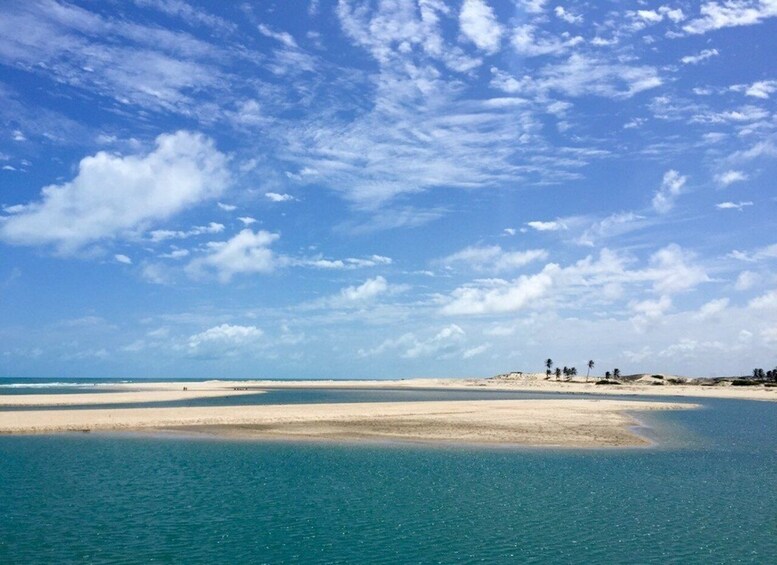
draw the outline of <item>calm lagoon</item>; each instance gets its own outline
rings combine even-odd
[[[648,435],[660,442],[653,449],[571,450],[394,444],[253,442],[130,434],[74,434],[0,437],[0,563],[213,563],[334,563],[562,562],[567,563],[765,563],[777,560],[777,403],[704,399],[700,410],[640,414]],[[251,397],[264,403],[409,400],[517,397],[516,393],[433,391],[388,391],[286,390]]]

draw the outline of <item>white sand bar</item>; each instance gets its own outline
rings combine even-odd
[[[183,429],[236,437],[272,438],[405,440],[435,442],[454,442],[576,447],[615,447],[644,446],[651,443],[631,430],[636,423],[630,412],[687,408],[695,407],[689,404],[588,399],[554,399],[550,400],[500,400],[281,405],[157,408],[0,411],[0,433],[41,433],[71,431],[113,431]]]

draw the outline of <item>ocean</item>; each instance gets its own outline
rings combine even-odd
[[[777,560],[777,403],[705,399],[701,410],[654,412],[639,416],[658,445],[647,449],[574,450],[380,443],[241,441],[140,434],[76,434],[0,437],[0,563],[668,563],[771,563]],[[261,403],[402,400],[501,397],[537,397],[513,393],[433,391],[280,390],[250,397]],[[50,387],[87,388],[49,382]]]

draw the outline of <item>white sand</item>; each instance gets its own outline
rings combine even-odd
[[[649,445],[648,441],[631,431],[636,422],[629,412],[649,410],[662,410],[693,407],[686,404],[586,399],[504,400],[287,405],[157,408],[0,411],[0,433],[41,433],[71,431],[147,430],[182,429],[240,437],[330,439],[365,439],[514,444],[544,446],[589,447],[620,447]]]
[[[445,389],[544,392],[560,392],[574,394],[595,394],[633,396],[672,396],[688,398],[727,398],[745,400],[762,400],[777,401],[777,388],[722,386],[704,386],[687,384],[655,386],[654,381],[616,385],[595,385],[593,377],[587,384],[584,377],[578,376],[572,381],[545,380],[545,374],[529,373],[522,377],[514,379],[435,379],[429,378],[390,380],[326,380],[304,381],[207,381],[199,383],[178,382],[174,383],[156,382],[109,385],[119,390],[168,390],[179,389],[183,386],[196,387],[201,390],[228,389],[235,387],[248,387],[255,390],[267,389],[322,388],[395,389],[415,389],[422,388]]]

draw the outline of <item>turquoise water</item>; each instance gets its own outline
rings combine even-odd
[[[0,437],[0,563],[507,563],[772,563],[777,559],[777,404],[705,399],[703,410],[653,413],[643,419],[661,441],[678,431],[683,440],[647,450],[550,450],[448,446],[270,443],[102,434]]]

